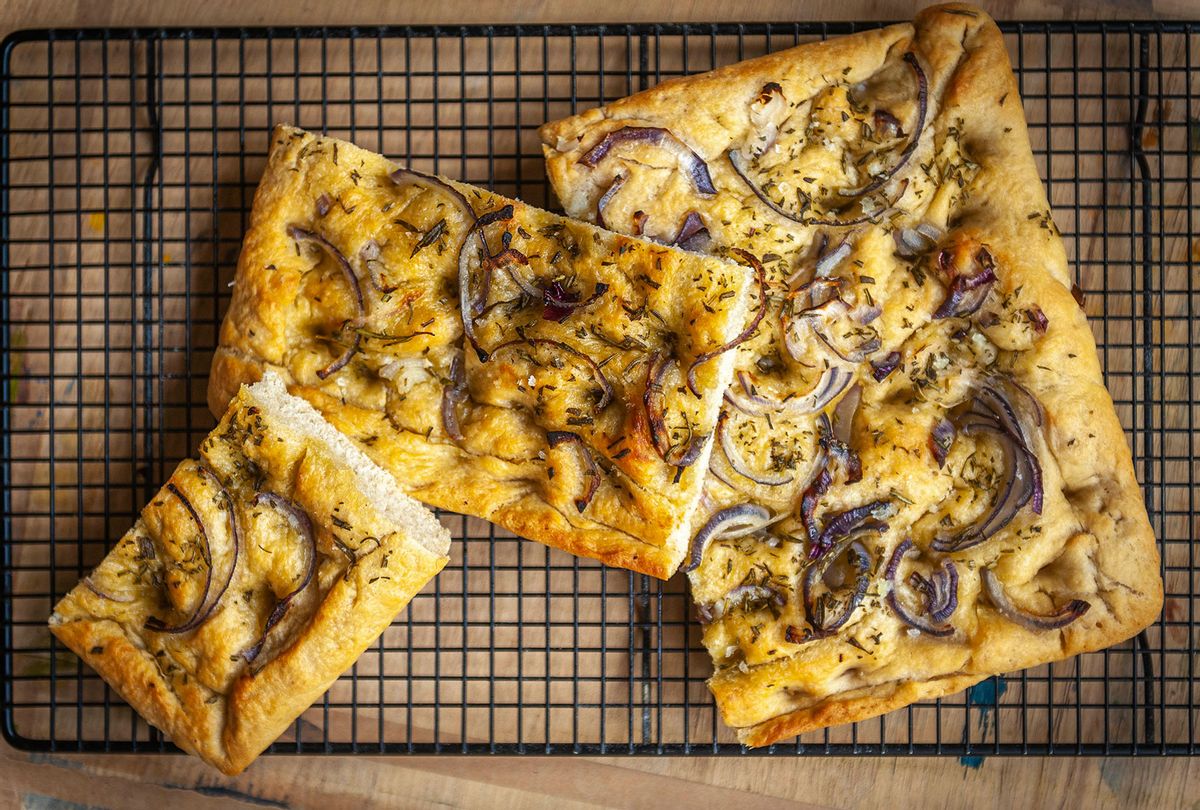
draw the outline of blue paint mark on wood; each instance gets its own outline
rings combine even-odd
[[[85,805],[51,796],[34,793],[24,793],[21,798],[21,810],[102,810],[104,809],[94,805]]]
[[[978,721],[979,733],[977,741],[982,741],[986,739],[991,722],[991,710],[998,705],[1000,699],[1008,689],[1007,683],[1000,676],[994,676],[968,689],[968,705],[975,707],[978,712]],[[983,755],[967,755],[959,758],[960,764],[967,768],[976,770],[980,768],[985,758]],[[966,744],[968,728],[964,727],[962,743]]]

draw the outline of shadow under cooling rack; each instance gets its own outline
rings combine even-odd
[[[21,32],[4,44],[2,161],[3,521],[3,699],[5,735],[19,748],[83,751],[175,750],[48,634],[44,622],[54,602],[99,560],[170,470],[214,424],[203,402],[209,364],[271,126],[281,120],[344,137],[408,163],[552,207],[535,130],[540,124],[677,76],[854,29],[851,25],[790,24]],[[1036,156],[1076,274],[1161,546],[1168,602],[1162,619],[1138,639],[1099,653],[988,680],[968,692],[753,753],[1000,754],[1195,753],[1200,574],[1192,541],[1196,533],[1198,302],[1192,166],[1200,145],[1195,28],[1186,24],[1037,24],[1003,26],[1018,74]],[[521,541],[481,521],[445,514],[457,540],[451,565],[273,750],[314,752],[743,753],[719,722],[703,681],[710,671],[680,577],[665,584]]]

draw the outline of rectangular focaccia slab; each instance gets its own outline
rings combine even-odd
[[[618,235],[547,213],[474,187],[410,171],[349,143],[279,126],[255,201],[210,381],[209,406],[219,412],[237,386],[271,368],[399,480],[408,492],[429,505],[488,519],[524,537],[662,578],[674,573],[682,558],[734,352],[724,350],[745,328],[756,300],[753,271],[740,265]]]
[[[432,513],[402,493],[395,481],[300,399],[289,396],[278,378],[271,374],[260,383],[242,388],[196,458],[183,461],[130,529],[94,571],[58,603],[49,621],[51,631],[109,683],[135,710],[179,745],[229,775],[240,772],[345,672],[425,584],[445,566],[451,538]]]
[[[1163,602],[1158,553],[1122,430],[1103,382],[1092,334],[1072,294],[1066,256],[1038,175],[1003,36],[986,14],[968,5],[927,8],[914,22],[808,44],[695,76],[684,77],[541,128],[550,179],[569,214],[720,255],[738,247],[765,265],[770,307],[757,336],[741,346],[709,473],[695,559],[686,565],[716,672],[709,683],[725,720],[748,745],[763,745],[804,731],[857,720],[964,688],[984,677],[1102,648],[1128,638],[1154,620]]]

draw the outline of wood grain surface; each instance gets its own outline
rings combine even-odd
[[[1192,808],[1200,810],[1200,764],[1188,759],[1066,758],[989,759],[965,764],[953,758],[679,758],[331,757],[266,756],[237,779],[226,779],[192,758],[177,756],[26,754],[0,743],[0,808],[281,807],[330,808],[397,807],[688,807],[933,807]],[[657,4],[636,0],[529,2],[487,0],[419,2],[300,0],[284,3],[261,0],[209,0],[202,2],[8,0],[0,3],[0,36],[21,28],[54,26],[363,24],[396,23],[718,21],[908,19],[923,4],[905,0],[818,0],[806,4],[777,0],[741,4],[706,0]],[[1098,0],[1081,4],[1060,0],[1005,0],[987,5],[997,19],[1166,18],[1200,17],[1200,3],[1177,0]]]

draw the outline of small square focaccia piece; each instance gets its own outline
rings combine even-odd
[[[243,770],[346,671],[422,587],[445,566],[451,538],[432,513],[401,492],[393,477],[370,461],[304,401],[290,395],[274,375],[240,391],[218,425],[201,445],[199,458],[182,462],[132,527],[94,571],[60,601],[49,620],[50,629],[145,718],[183,748],[231,776]]]
[[[799,47],[663,85],[542,128],[549,175],[568,213],[717,255],[741,248],[764,264],[769,307],[757,335],[740,346],[729,391],[686,569],[716,670],[710,682],[724,720],[750,745],[763,745],[804,731],[870,717],[918,700],[957,691],[989,675],[1048,662],[1126,639],[1155,619],[1163,600],[1158,555],[1123,433],[1103,381],[1092,335],[1072,292],[1065,252],[1036,171],[1017,88],[1000,31],[981,10],[955,4],[927,9],[913,22]]]
[[[345,142],[280,126],[255,202],[210,382],[210,407],[219,411],[236,387],[270,368],[399,479],[409,493],[430,505],[488,519],[525,537],[665,579],[678,569],[689,535],[689,519],[700,494],[721,397],[731,375],[734,344],[744,337],[759,306],[754,272],[742,264],[697,255],[573,222],[471,186],[413,172]]]

